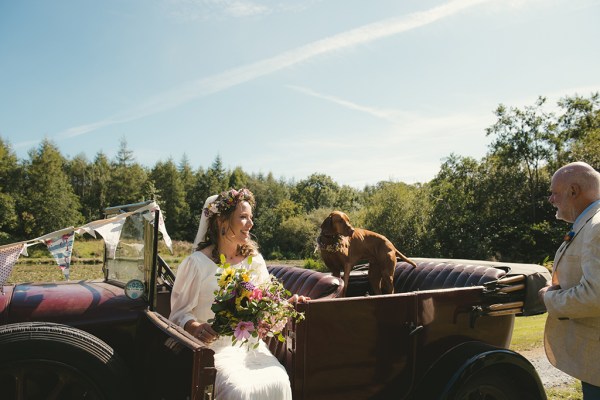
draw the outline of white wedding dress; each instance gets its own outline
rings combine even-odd
[[[261,339],[257,350],[249,350],[245,347],[231,346],[231,337],[221,337],[209,346],[215,351],[214,360],[217,371],[215,386],[215,400],[292,400],[289,378],[284,368],[270,352],[265,343]],[[190,320],[205,322],[214,317],[211,307],[214,299],[214,293],[218,288],[216,273],[221,270],[211,259],[201,252],[197,251],[182,261],[178,268],[171,298],[171,313],[169,319],[182,327]],[[248,265],[248,258],[233,268],[245,268],[251,270],[251,281],[256,284],[268,281],[269,276],[264,259],[260,254],[252,258],[252,265]]]

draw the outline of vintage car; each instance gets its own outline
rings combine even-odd
[[[544,390],[534,368],[525,358],[508,348],[516,315],[544,313],[543,306],[536,302],[535,292],[549,277],[545,268],[534,265],[507,264],[462,260],[416,259],[417,267],[401,262],[396,266],[394,295],[370,296],[365,266],[357,268],[351,275],[347,297],[340,298],[343,282],[327,273],[280,265],[268,265],[269,271],[283,281],[287,290],[312,297],[310,301],[296,305],[306,318],[297,324],[288,324],[285,343],[273,340],[268,345],[288,371],[294,399],[546,399]],[[215,370],[212,349],[168,320],[170,292],[176,276],[158,254],[158,210],[149,218],[139,218],[135,211],[143,208],[144,203],[107,209],[107,217],[119,212],[132,213],[125,223],[115,255],[105,253],[102,280],[31,283],[4,286],[0,299],[0,384],[3,399],[213,399]]]

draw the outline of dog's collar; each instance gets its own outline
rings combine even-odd
[[[334,235],[321,235],[317,237],[317,246],[320,251],[335,252],[340,252],[343,247],[343,235],[336,234]],[[323,238],[333,239],[333,243],[324,243]]]

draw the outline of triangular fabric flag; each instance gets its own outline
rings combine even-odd
[[[149,205],[152,207],[150,213],[145,213],[143,214],[146,219],[153,224],[155,219],[154,212],[159,209],[159,224],[158,228],[162,235],[165,244],[172,254],[173,254],[172,244],[172,240],[167,232],[164,220],[162,211],[160,211],[160,207],[154,202]]]
[[[78,228],[76,228],[75,232],[78,234],[82,234],[87,233],[93,237],[96,238],[96,236],[95,232],[91,226],[88,226],[93,223],[88,223],[90,224],[87,224]]]
[[[44,241],[50,252],[54,257],[58,265],[61,269],[66,279],[69,280],[71,258],[73,247],[75,233],[72,229],[71,233],[66,233],[57,237],[45,240]]]
[[[124,213],[122,218],[121,216],[105,220],[103,221],[108,221],[101,225],[93,228],[96,232],[100,234],[104,240],[106,248],[108,252],[108,257],[115,259],[116,251],[121,234],[122,230],[124,224],[126,219],[126,215]]]
[[[3,293],[3,287],[11,273],[14,266],[20,255],[22,251],[25,246],[25,243],[19,243],[14,245],[8,246],[4,246],[0,248],[0,289]]]
[[[60,229],[62,230],[55,231],[42,236],[32,240],[29,242],[46,242],[46,240],[56,238],[66,234],[69,234],[74,231],[74,227],[72,225],[71,227]]]

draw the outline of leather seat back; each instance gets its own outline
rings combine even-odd
[[[335,298],[341,295],[343,287],[343,282],[341,279],[334,277],[329,274],[307,269],[289,266],[279,265],[269,265],[267,268],[272,276],[273,275],[283,282],[284,287],[292,293],[309,297],[312,299],[331,298]]]
[[[396,266],[394,274],[394,287],[396,293],[408,292],[418,290],[426,290],[451,288],[477,286],[482,285],[487,282],[498,279],[506,275],[506,271],[490,266],[427,261],[425,262],[418,262],[416,268],[410,264],[403,262],[399,262]]]

